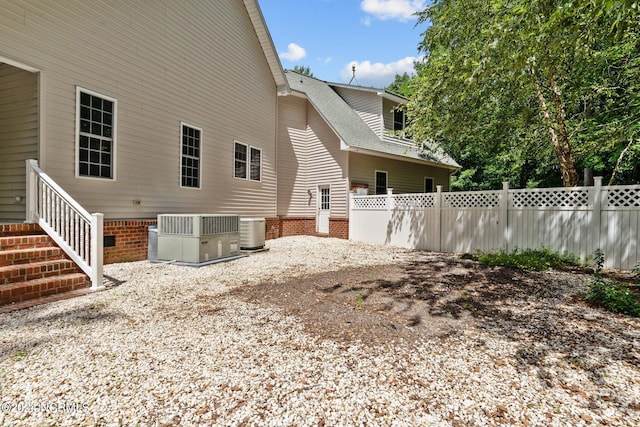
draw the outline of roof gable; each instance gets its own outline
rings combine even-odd
[[[336,92],[332,87],[345,87],[351,89],[359,87],[324,82],[317,79],[288,70],[284,72],[291,88],[295,92],[302,93],[333,130],[340,139],[344,149],[384,157],[401,157],[408,160],[433,164],[440,167],[455,169],[460,167],[452,158],[434,147],[427,153],[419,151],[414,141],[385,135],[382,139],[365,123],[357,112],[340,96]],[[366,91],[381,91],[371,88],[360,88]],[[385,92],[390,96],[400,97],[390,92]]]
[[[277,86],[278,93],[282,95],[289,92],[289,86],[274,45],[263,15],[259,6],[257,0],[243,0],[244,4],[254,28],[255,32],[262,47],[264,54]]]

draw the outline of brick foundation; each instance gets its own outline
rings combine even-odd
[[[343,218],[331,217],[329,220],[329,234],[320,234],[316,232],[316,217],[279,217],[279,225],[280,233],[278,237],[294,236],[299,235],[305,235],[331,237],[346,239],[348,239],[348,218]]]
[[[104,264],[144,260],[148,257],[148,227],[157,225],[156,219],[146,220],[104,220],[104,236],[115,236],[116,247],[104,247]],[[265,236],[266,240],[274,239],[280,237],[301,235],[326,236],[316,233],[316,217],[271,217],[265,219]],[[348,239],[348,218],[329,218],[329,237]]]
[[[103,236],[115,236],[115,247],[104,247],[104,263],[106,264],[144,260],[148,257],[148,227],[157,225],[157,220],[152,219],[146,220],[105,220],[103,228]]]
[[[276,217],[270,218],[265,218],[265,240],[275,239],[281,236],[281,228],[280,219]]]
[[[280,225],[280,237],[303,235],[316,235],[316,222],[315,217],[279,217]]]
[[[109,239],[109,235],[115,237],[115,247],[104,247],[104,264],[145,260],[148,256],[148,227],[157,225],[157,219],[133,219],[129,220],[104,220],[103,235]],[[265,219],[265,236],[266,240],[289,236],[303,235],[335,237],[344,239],[348,239],[348,218],[329,218],[329,235],[321,235],[316,232],[316,217],[271,217]],[[0,236],[10,235],[44,234],[37,224],[0,224]]]
[[[349,218],[329,218],[329,236],[342,239],[349,239]]]

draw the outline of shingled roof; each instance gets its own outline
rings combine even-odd
[[[419,150],[415,142],[411,140],[388,135],[381,138],[369,127],[355,110],[334,90],[332,86],[343,87],[348,87],[353,89],[383,92],[391,97],[402,98],[385,90],[330,83],[288,70],[284,72],[291,90],[296,92],[303,93],[311,104],[340,139],[343,149],[356,152],[387,157],[401,157],[407,160],[430,163],[436,166],[452,169],[461,168],[450,156],[430,144],[422,144],[432,149],[426,151]]]

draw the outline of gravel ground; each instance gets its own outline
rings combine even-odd
[[[528,330],[500,333],[487,322],[463,323],[456,333],[410,341],[390,340],[384,343],[332,340],[305,329],[302,320],[275,304],[248,301],[237,296],[237,290],[264,282],[272,286],[326,271],[408,263],[426,259],[427,254],[333,239],[293,237],[267,241],[270,250],[230,262],[199,268],[141,262],[104,266],[112,286],[106,291],[0,316],[0,426],[237,425],[366,426],[551,425],[640,425],[640,321],[554,297],[541,307],[538,299],[507,307],[510,314],[530,315],[533,321],[563,323],[564,330],[592,338],[580,342],[563,340],[564,347],[543,348],[554,337],[532,342]],[[572,295],[579,291],[580,281],[569,281],[564,285]]]

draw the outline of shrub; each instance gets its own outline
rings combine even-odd
[[[595,305],[601,306],[615,313],[619,313],[626,314],[631,316],[640,317],[640,302],[636,296],[629,290],[628,285],[610,280],[604,279],[601,274],[604,266],[605,259],[604,252],[598,248],[594,253],[594,258],[595,270],[594,279],[589,282],[587,286],[588,292],[584,299]],[[634,272],[638,269],[637,265]]]
[[[556,268],[566,266],[572,266],[581,265],[580,261],[575,256],[567,254],[559,254],[545,247],[541,249],[517,249],[510,253],[505,251],[490,253],[479,252],[475,258],[481,263],[490,267],[499,266],[514,268],[531,271],[541,271],[550,268]]]
[[[640,302],[636,296],[629,290],[626,284],[604,279],[601,277],[596,277],[587,285],[588,291],[585,299],[593,304],[604,307],[615,313],[619,313],[626,314],[631,316],[640,317]]]

